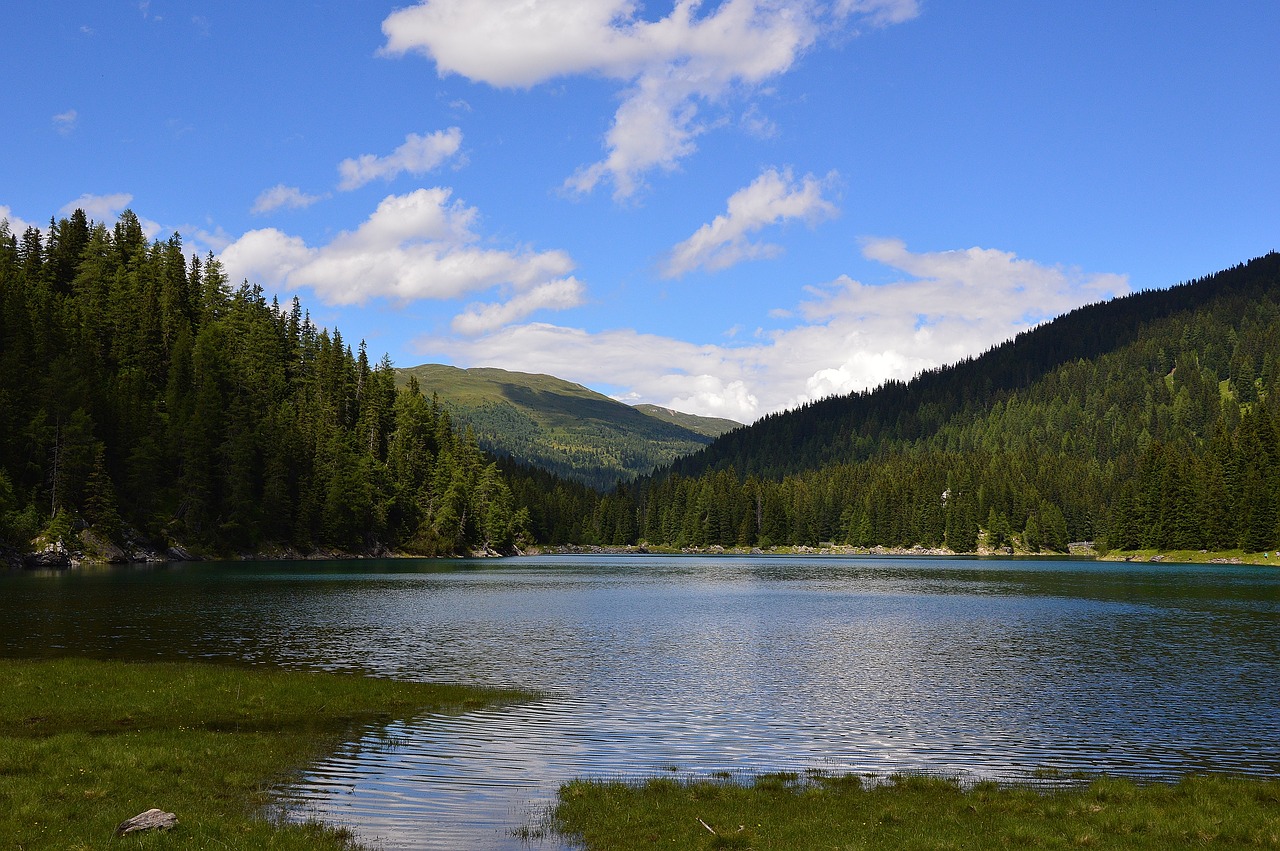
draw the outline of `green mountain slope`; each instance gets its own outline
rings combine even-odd
[[[426,396],[435,395],[456,420],[472,428],[481,446],[489,451],[602,489],[626,481],[707,445],[711,440],[710,432],[722,433],[724,421],[712,421],[678,413],[657,417],[570,382],[547,375],[519,373],[493,368],[461,369],[447,365],[429,364],[397,370],[397,384],[404,387],[413,376]]]
[[[1095,359],[1152,334],[1152,324],[1176,315],[1185,317],[1198,311],[1216,310],[1226,324],[1236,326],[1256,300],[1275,297],[1276,280],[1280,277],[1280,254],[1272,253],[1224,272],[1167,289],[1146,291],[1077,309],[991,349],[983,355],[923,373],[908,383],[891,381],[872,390],[819,400],[797,409],[766,416],[749,427],[726,434],[704,450],[675,462],[672,469],[685,475],[732,467],[740,474],[754,473],[772,478],[870,458],[883,453],[890,446],[931,436],[959,415],[978,415],[1011,393],[1029,387],[1062,366],[1083,359]],[[1165,343],[1168,351],[1186,342],[1176,339]]]
[[[633,406],[646,415],[681,426],[689,430],[708,437],[715,438],[735,429],[742,427],[742,423],[732,420],[722,418],[702,417],[651,404],[641,404]]]
[[[736,430],[653,478],[641,480],[600,506],[599,533],[683,546],[842,543],[868,547],[946,546],[958,551],[1011,546],[1030,551],[1063,551],[1069,541],[1094,540],[1117,549],[1270,551],[1280,542],[1280,256],[1274,254],[1171,290],[1145,292],[1075,311],[971,360],[870,391],[822,401]]]

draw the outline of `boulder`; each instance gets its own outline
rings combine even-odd
[[[135,832],[149,830],[168,830],[177,825],[177,815],[157,808],[152,808],[121,823],[115,831],[115,836],[121,836]]]
[[[59,542],[49,543],[44,549],[37,552],[25,554],[24,561],[27,566],[37,568],[66,568],[71,566],[71,553]]]

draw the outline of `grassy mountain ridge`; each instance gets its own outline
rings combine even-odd
[[[651,404],[640,404],[633,407],[645,414],[667,422],[674,423],[697,433],[713,438],[718,437],[730,431],[742,427],[742,423],[729,419],[698,416]]]
[[[628,405],[574,383],[544,374],[519,373],[495,368],[462,369],[448,365],[425,364],[396,370],[398,386],[406,386],[411,376],[416,378],[425,396],[435,395],[459,422],[471,426],[481,446],[495,454],[509,457],[601,489],[648,472],[711,442],[710,432],[723,433],[726,421],[710,420],[673,412],[661,417]]]

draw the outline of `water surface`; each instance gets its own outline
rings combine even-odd
[[[364,838],[390,848],[521,848],[512,831],[552,800],[556,786],[570,777],[821,769],[858,772],[929,771],[1014,781],[1041,770],[1103,772],[1166,780],[1197,770],[1280,777],[1280,570],[1259,567],[1107,564],[1082,561],[873,558],[574,557],[480,561],[391,561],[207,564],[0,577],[0,651],[8,655],[79,653],[128,658],[207,658],[370,673],[413,680],[473,682],[538,690],[545,696],[529,703],[450,716],[422,716],[374,730],[311,770],[304,782],[283,794],[297,811],[348,824]]]

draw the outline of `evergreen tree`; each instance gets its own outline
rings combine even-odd
[[[122,524],[118,513],[115,489],[110,476],[106,468],[104,446],[99,443],[96,448],[93,466],[85,485],[85,497],[84,514],[87,521],[103,536],[114,543],[122,543]]]

